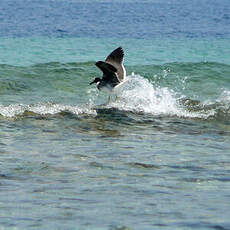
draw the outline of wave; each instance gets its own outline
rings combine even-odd
[[[130,73],[133,72],[137,73],[145,77],[150,78],[154,77],[153,73],[163,75],[166,70],[170,76],[177,73],[185,76],[189,75],[193,76],[194,75],[198,77],[200,74],[204,74],[204,78],[216,76],[217,77],[221,75],[225,76],[230,74],[230,64],[227,64],[215,62],[173,62],[171,63],[167,63],[160,65],[153,64],[147,65],[126,65],[126,67]],[[65,72],[71,73],[71,71],[79,73],[85,74],[85,72],[92,73],[99,73],[95,67],[95,61],[89,61],[87,62],[73,62],[67,63],[55,62],[41,63],[28,66],[16,66],[5,64],[0,64],[0,78],[3,78],[9,76],[28,77],[34,77],[39,76],[43,73],[67,73]],[[53,76],[49,75],[48,78]]]
[[[41,103],[28,105],[20,104],[14,104],[6,106],[0,105],[0,114],[4,117],[11,118],[15,118],[33,116],[44,116],[55,115],[64,113],[68,114],[69,113],[75,115],[85,114],[92,115],[96,115],[95,111],[89,108],[78,106],[65,105],[48,102],[46,103]]]
[[[179,93],[167,87],[154,86],[151,82],[144,78],[138,75],[133,75],[129,77],[130,82],[120,96],[120,100],[111,104],[110,106],[122,110],[130,111],[138,113],[151,114],[155,116],[179,117],[188,118],[211,119],[221,119],[228,120],[230,117],[230,91],[225,91],[221,93],[217,99],[213,101],[209,100],[201,101],[188,98],[180,92]]]
[[[112,116],[116,115],[124,118],[128,116],[137,116],[133,119],[146,121],[146,117],[153,119],[157,117],[174,117],[194,119],[217,120],[229,120],[230,116],[230,91],[225,91],[214,101],[207,101],[203,102],[187,98],[183,95],[167,87],[156,87],[147,79],[133,73],[132,75],[128,76],[128,82],[116,101],[114,99],[109,105],[101,104],[102,100],[106,101],[106,97],[102,96],[95,88],[87,90],[88,98],[87,104],[70,105],[51,102],[40,102],[28,105],[24,104],[20,104],[0,105],[0,115],[4,118],[15,118],[33,116],[38,116],[69,115],[80,116],[84,115],[91,116],[99,116],[105,114]]]
[[[102,113],[106,111],[111,113],[115,111],[126,113],[150,115],[154,117],[164,116],[167,117],[177,117],[201,119],[211,119],[228,120],[230,116],[229,108],[230,106],[230,87],[228,79],[230,75],[230,65],[215,63],[173,63],[161,65],[151,65],[147,66],[139,65],[126,67],[129,73],[133,70],[139,74],[132,73],[128,77],[128,82],[119,96],[117,101],[114,101],[106,106],[98,106],[106,101],[106,97],[95,88],[90,88],[88,84],[93,76],[99,73],[94,66],[94,62],[74,63],[68,63],[64,64],[56,62],[52,62],[25,67],[18,67],[6,65],[0,65],[0,83],[2,102],[4,102],[0,107],[0,113],[2,117],[15,118],[13,117],[36,116],[53,115],[66,113],[77,116],[86,115],[94,116]],[[25,99],[29,102],[36,94],[36,100],[32,103],[25,103]],[[17,103],[6,103],[9,98]],[[60,95],[67,98],[60,102]],[[46,102],[48,101],[57,101],[55,102]]]

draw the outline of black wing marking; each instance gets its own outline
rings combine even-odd
[[[112,74],[118,71],[117,70],[113,65],[112,65],[108,63],[102,61],[98,61],[97,63],[96,61],[96,65],[103,73],[103,74],[107,75]]]
[[[123,62],[124,54],[123,48],[122,47],[118,47],[118,48],[111,52],[108,56],[105,61],[108,62],[116,62],[120,64]]]
[[[97,63],[96,61],[96,65],[103,73],[102,82],[107,83],[113,87],[118,84],[120,83],[120,81],[118,77],[116,71],[117,73],[117,69],[112,65],[108,63],[102,61],[98,61]]]

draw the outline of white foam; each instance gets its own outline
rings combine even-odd
[[[180,103],[180,99],[184,97],[183,95],[167,87],[161,87],[156,85],[140,75],[135,75],[133,72],[131,76],[127,76],[127,81],[120,93],[119,92],[118,100],[102,107],[111,108],[116,108],[125,111],[131,111],[135,113],[143,113],[150,114],[154,116],[173,116],[189,118],[200,118],[204,119],[215,116],[216,110],[215,109],[205,109],[191,112],[184,106]],[[47,102],[28,105],[20,104],[4,105],[0,105],[0,115],[11,118],[22,115],[27,111],[42,115],[53,115],[65,111],[69,112],[76,115],[84,114],[93,115],[93,116],[97,115],[96,109],[98,104],[105,103],[105,95],[97,90],[96,88],[91,88],[87,90],[88,103],[81,105],[67,105]],[[219,98],[219,102],[226,102],[227,107],[230,103],[230,92],[225,90]],[[210,105],[206,103],[203,103],[204,107]]]
[[[153,113],[151,114],[158,115],[162,114],[169,115],[175,115],[178,111],[178,105],[173,91],[168,89],[167,87],[159,88],[161,87],[156,87],[152,84],[145,78],[144,78],[139,75],[132,74],[131,76],[128,76],[128,83],[125,85],[123,90],[119,96],[119,101],[111,105],[119,108],[123,110],[130,110],[136,112]]]
[[[2,116],[10,118],[18,116],[23,115],[24,112],[27,111],[42,115],[52,115],[65,111],[71,112],[71,113],[76,115],[83,114],[88,114],[95,115],[96,113],[95,111],[90,108],[90,106],[77,106],[65,105],[47,102],[48,103],[41,103],[29,105],[17,104],[7,105],[9,106],[0,105],[0,113]]]
[[[26,106],[25,106],[21,104],[14,104],[6,106],[0,105],[0,114],[5,117],[13,117],[17,115],[20,115],[24,113],[25,109]]]
[[[210,114],[203,114],[199,112],[190,112],[186,110],[186,108],[179,103],[179,99],[184,96],[177,93],[167,87],[162,87],[156,86],[147,79],[139,75],[132,73],[132,75],[127,77],[128,83],[124,87],[122,91],[119,96],[119,100],[115,101],[108,105],[108,107],[115,107],[121,110],[131,111],[141,113],[147,113],[151,114],[155,116],[173,116],[184,117],[197,118],[195,117],[202,118],[207,118]]]
[[[224,104],[229,105],[230,103],[230,91],[226,90],[224,90],[221,94],[217,101]]]

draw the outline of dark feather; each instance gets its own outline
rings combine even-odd
[[[112,74],[118,71],[117,70],[113,65],[112,65],[108,63],[102,61],[98,61],[97,63],[96,61],[96,65],[103,73],[103,74],[107,75]]]
[[[118,47],[118,48],[114,50],[114,51],[109,54],[105,61],[108,62],[116,62],[120,64],[122,63],[124,56],[124,52],[122,48],[123,47]]]
[[[106,85],[110,85],[108,86],[113,87],[120,83],[120,81],[117,75],[117,69],[112,65],[108,63],[102,61],[98,61],[97,63],[96,61],[96,65],[103,73],[103,75],[101,83],[99,84],[99,88],[104,86]]]

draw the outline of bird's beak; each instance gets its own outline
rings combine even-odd
[[[93,81],[89,84],[91,85],[98,82],[98,78],[95,78],[94,81]]]
[[[90,84],[91,86],[94,82],[95,84],[95,80],[91,82]]]

